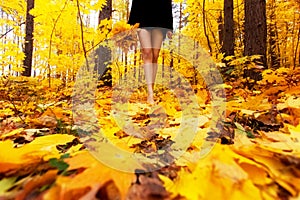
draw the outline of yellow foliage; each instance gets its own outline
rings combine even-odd
[[[49,200],[56,199],[70,199],[79,198],[85,195],[89,192],[91,192],[92,188],[100,188],[107,182],[112,180],[117,187],[122,198],[125,199],[126,194],[130,186],[134,180],[134,175],[130,173],[126,173],[115,170],[103,164],[97,160],[87,151],[83,151],[75,156],[66,160],[66,162],[70,165],[68,169],[71,170],[80,169],[83,171],[73,176],[60,176],[57,178],[55,186],[50,189],[45,195],[44,198]]]
[[[112,35],[115,35],[129,30],[133,27],[132,26],[125,21],[119,21],[115,23],[111,32]],[[138,25],[138,24],[134,26],[136,29]]]
[[[280,85],[286,85],[287,83],[285,76],[290,70],[286,69],[288,68],[283,68],[276,69],[278,70],[273,70],[269,69],[265,70],[262,72],[263,78],[259,83],[264,84],[268,84],[268,83]]]
[[[209,199],[222,199],[225,197],[229,199],[260,199],[260,190],[249,180],[249,176],[238,163],[240,156],[236,154],[227,146],[222,146],[217,144],[208,156],[199,160],[192,172],[181,170],[179,173],[178,177],[174,182],[165,177],[161,176],[162,180],[163,180],[168,191],[171,191],[174,196],[179,194],[190,200]],[[251,160],[243,160],[246,161],[250,164],[253,165]]]
[[[0,127],[0,175],[10,177],[0,180],[0,198],[5,198],[10,191],[20,190],[10,198],[26,199],[37,193],[44,199],[93,199],[98,191],[110,184],[115,186],[114,197],[125,199],[130,186],[136,179],[134,174],[117,171],[99,161],[86,150],[83,144],[78,144],[77,136],[55,133],[64,128],[74,134],[79,125],[72,127],[62,127],[72,124],[70,107],[72,88],[64,89],[66,83],[73,87],[75,82],[67,83],[68,78],[73,80],[77,71],[84,63],[84,53],[88,53],[108,37],[114,42],[114,46],[122,49],[126,54],[132,46],[137,46],[137,33],[139,24],[132,26],[121,20],[115,23],[109,19],[103,20],[95,27],[88,23],[87,15],[100,11],[107,2],[104,0],[95,1],[79,0],[79,6],[85,24],[79,25],[77,1],[35,0],[35,8],[30,13],[35,16],[34,47],[34,69],[38,69],[41,74],[38,78],[1,78]],[[289,79],[294,78],[293,84],[298,84],[297,76],[291,77],[295,71],[282,67],[275,69],[267,69],[262,72],[263,80],[251,90],[239,88],[246,80],[240,80],[236,82],[219,84],[215,89],[224,88],[228,91],[227,107],[228,115],[223,121],[229,131],[234,131],[234,144],[229,146],[211,142],[206,144],[208,134],[216,134],[209,127],[215,117],[211,112],[210,95],[205,86],[204,80],[196,79],[200,82],[192,88],[197,91],[198,102],[203,112],[197,116],[200,124],[192,124],[193,115],[189,113],[184,118],[190,120],[180,134],[190,134],[192,126],[197,126],[195,137],[185,154],[174,162],[178,169],[175,180],[160,174],[165,187],[171,194],[171,198],[184,198],[188,200],[209,199],[260,199],[299,198],[300,190],[299,172],[300,142],[300,87],[291,85]],[[159,104],[152,107],[140,102],[146,95],[145,90],[138,91],[129,98],[129,103],[119,103],[115,119],[110,113],[112,105],[112,91],[106,88],[103,96],[97,94],[96,104],[85,102],[78,107],[88,112],[78,114],[77,119],[91,121],[93,125],[101,127],[101,139],[109,141],[105,143],[99,141],[100,133],[96,132],[92,137],[86,137],[87,143],[99,148],[94,150],[103,153],[103,158],[118,166],[121,159],[110,156],[112,146],[125,152],[126,158],[122,166],[131,169],[141,163],[133,163],[132,154],[138,151],[150,156],[153,151],[163,154],[156,143],[163,142],[168,138],[173,141],[181,128],[184,109],[175,96],[163,86],[156,86]],[[203,2],[192,0],[186,0],[185,12],[188,23],[180,32],[190,36],[207,49],[209,41],[212,48],[212,55],[221,59],[223,54],[215,56],[221,47],[216,34],[219,30],[218,18],[222,17],[223,1],[216,0]],[[276,24],[278,31],[278,43],[282,59],[288,63],[296,53],[291,47],[295,42],[296,15],[295,11],[296,1],[278,1],[275,10],[277,14]],[[0,26],[12,28],[14,36],[18,39],[24,36],[23,29],[19,26],[25,20],[26,2],[20,0],[0,1],[1,11],[9,18],[0,20]],[[11,65],[11,72],[21,72],[24,55],[18,43],[8,37],[1,45],[1,67]],[[163,57],[158,60],[166,65],[173,64],[175,70],[188,79],[198,78],[191,62],[162,50]],[[275,110],[277,115],[270,119],[281,121],[284,126],[275,131],[271,131],[278,124],[258,121],[258,117]],[[161,137],[155,142],[136,130],[149,130],[148,124],[164,126],[155,132]],[[64,174],[52,169],[48,162],[52,158],[57,158],[69,165]],[[141,59],[134,64],[128,62],[128,66],[121,66],[121,61],[112,66],[121,71],[112,74],[117,82],[124,71],[140,65]],[[235,21],[240,28],[244,14],[240,9],[240,2],[235,1]],[[244,65],[250,57],[244,57],[233,61],[240,76],[244,71]],[[47,132],[29,133],[26,126],[46,128]],[[127,116],[123,117],[132,121],[134,126],[127,129],[126,124],[120,116],[128,108]],[[236,54],[241,54],[242,40],[238,36],[236,43]],[[215,147],[203,158],[200,151],[209,145]],[[116,9],[114,17],[125,18],[126,12]],[[255,132],[256,139],[249,139],[245,134],[248,130]],[[127,2],[116,1],[115,5],[125,8]],[[22,183],[15,181],[29,173],[33,175],[25,178]],[[139,51],[134,55],[127,55],[130,59],[141,56]],[[141,161],[151,160],[152,156],[146,157],[141,156]],[[207,23],[205,28],[202,20],[205,13]],[[172,167],[168,166],[159,172],[170,171]],[[69,158],[61,158],[63,153],[70,154]],[[181,90],[175,89],[181,96],[185,95]],[[207,38],[204,34],[204,27],[209,33]],[[42,79],[48,75],[51,80],[51,86],[48,79]],[[181,0],[175,0],[174,3],[185,3]],[[185,50],[185,44],[181,44],[181,50]],[[271,87],[266,92],[264,86]],[[46,168],[39,171],[41,165]],[[235,59],[227,56],[226,60]],[[256,67],[253,63],[248,68]],[[83,44],[87,51],[83,52]],[[222,127],[218,127],[224,135]],[[268,132],[258,129],[265,128]],[[236,35],[241,35],[238,29]],[[96,111],[96,116],[90,111]],[[141,135],[135,135],[135,130]]]
[[[71,135],[54,134],[56,135],[50,135],[36,138],[34,141],[19,148],[14,148],[13,141],[8,140],[0,142],[0,150],[1,148],[0,157],[0,173],[6,173],[15,170],[21,170],[25,166],[32,165],[36,165],[53,157],[59,157],[60,155],[59,151],[56,149],[56,145],[63,144],[72,141],[75,137]]]

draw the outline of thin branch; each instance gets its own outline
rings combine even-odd
[[[89,65],[87,57],[87,53],[84,42],[84,34],[83,27],[83,23],[81,15],[80,7],[79,2],[79,0],[75,1],[77,2],[78,16],[80,21],[81,35],[82,49],[83,47],[84,55],[86,63],[87,70],[89,70]]]
[[[14,27],[10,29],[6,32],[2,34],[1,33],[0,39],[2,39],[4,37],[10,32],[14,30]],[[26,23],[24,22],[23,22],[18,25],[19,26],[23,25]]]
[[[51,32],[50,37],[49,52],[48,58],[50,61],[52,49],[52,38],[56,27],[56,23],[57,24],[60,17],[61,17],[62,13],[64,10],[68,2],[68,0],[66,0],[66,1],[63,8],[61,9],[59,14],[55,20],[52,31]],[[48,64],[48,72],[49,84],[49,88],[51,85],[51,71],[49,61]]]
[[[209,37],[207,33],[206,20],[206,16],[205,5],[206,1],[204,0],[203,1],[202,11],[203,17],[203,24],[204,34],[206,38],[208,47],[209,47],[209,51],[211,51],[208,53],[212,54],[212,48],[210,42]]]
[[[206,17],[206,21],[208,25],[209,30],[211,34],[215,44],[216,44],[216,49],[217,47],[218,52],[221,52],[221,48],[219,46],[215,35],[213,29],[213,25],[212,25],[210,20],[207,18]]]
[[[299,26],[297,38],[297,41],[295,51],[295,55],[293,59],[294,59],[294,63],[293,70],[294,70],[296,66],[296,62],[297,54],[299,46],[300,31],[300,26]],[[300,56],[298,59],[300,60]]]

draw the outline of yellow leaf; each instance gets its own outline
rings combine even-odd
[[[263,167],[268,174],[273,183],[279,184],[282,187],[288,191],[293,195],[291,196],[296,196],[300,190],[300,179],[295,177],[295,168],[291,167],[287,168],[281,160],[286,156],[289,158],[286,159],[291,159],[291,155],[289,156],[289,153],[285,153],[284,151],[274,148],[270,148],[270,147],[265,145],[264,142],[257,144],[259,145],[254,145],[240,146],[234,151],[241,155],[252,160]]]
[[[16,129],[8,133],[1,135],[0,138],[3,139],[7,138],[11,136],[17,135],[24,131],[24,128],[18,128],[20,129]]]
[[[236,162],[240,156],[236,154],[227,146],[221,146],[220,144],[216,144],[212,151],[204,158],[199,160],[194,169],[191,173],[183,170],[180,171],[177,178],[173,183],[166,178],[162,177],[165,183],[166,188],[173,193],[174,197],[179,194],[191,200],[206,199],[222,199],[225,197],[229,199],[261,199],[259,188],[255,187],[252,181],[248,180],[249,176],[247,172],[241,167]]]
[[[14,148],[13,141],[6,141],[0,142],[0,150],[1,148],[0,157],[0,173],[4,173],[13,170],[19,170],[28,165],[36,164],[40,162],[49,158],[56,157],[60,156],[59,152],[56,148],[56,145],[62,144],[66,144],[67,142],[71,142],[75,137],[71,135],[56,134],[54,135],[50,135],[38,137],[33,141],[23,146],[18,148]]]
[[[46,199],[52,200],[53,199],[62,199],[67,200],[78,199],[86,194],[90,192],[91,188],[97,188],[99,189],[107,182],[112,180],[117,187],[123,199],[125,198],[128,189],[135,178],[134,174],[117,171],[103,164],[97,160],[87,151],[83,151],[75,156],[64,160],[70,165],[68,170],[80,170],[80,172],[72,176],[58,176],[55,186],[48,191],[44,197]]]

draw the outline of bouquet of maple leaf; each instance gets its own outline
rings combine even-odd
[[[134,25],[127,24],[125,21],[118,21],[113,27],[111,32],[112,38],[112,39],[117,47],[119,47],[126,53],[132,48],[137,46],[138,40],[137,36],[137,32],[139,25],[138,23]]]

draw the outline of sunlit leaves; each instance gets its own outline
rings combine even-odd
[[[44,77],[48,74],[60,74],[60,76],[71,78],[82,64],[84,57],[82,45],[82,40],[88,52],[106,38],[109,29],[106,25],[112,22],[105,20],[105,26],[97,30],[98,19],[88,16],[92,14],[95,16],[95,13],[102,9],[105,2],[104,0],[94,1],[79,1],[80,13],[84,19],[83,25],[78,22],[78,9],[76,1],[42,1],[36,0],[34,7],[30,12],[34,17],[34,57],[33,68]],[[7,32],[11,28],[12,32],[8,34],[9,37],[14,35],[23,36],[21,24],[25,22],[26,1],[11,1],[3,3],[2,8],[8,15],[7,19],[1,19],[0,22]],[[15,40],[11,43],[7,37],[6,41],[2,43],[4,52],[1,55],[2,64],[0,69],[10,67],[9,71],[22,72],[22,62],[24,58],[20,45],[22,44]],[[84,38],[82,39],[81,33],[81,25],[83,28]],[[104,22],[100,22],[102,27]],[[4,30],[3,34],[6,34]]]
[[[1,1],[0,4],[1,9],[8,14],[13,16],[13,18],[14,18],[20,23],[22,22],[21,19],[24,20],[23,16],[25,15],[26,9],[26,2],[22,0],[14,0],[12,1]]]
[[[76,198],[90,194],[96,196],[96,192],[107,182],[112,180],[118,189],[119,197],[124,198],[131,184],[134,180],[134,175],[120,172],[110,168],[104,165],[94,158],[89,152],[83,151],[77,155],[72,158],[65,159],[69,166],[68,170],[74,170],[78,172],[71,176],[60,176],[57,178],[55,186],[50,189],[45,195],[45,199],[55,199],[59,198],[68,199]],[[94,188],[97,191],[93,191]]]
[[[235,133],[234,144],[230,145],[223,145],[217,144],[207,156],[203,158],[199,152],[203,146],[211,121],[209,100],[206,93],[202,92],[197,93],[203,107],[197,132],[187,152],[174,162],[179,166],[176,177],[160,176],[167,191],[171,194],[171,198],[202,199],[210,198],[221,199],[225,196],[231,199],[275,199],[280,196],[297,198],[300,190],[298,181],[299,171],[297,167],[299,162],[299,90],[298,86],[291,86],[289,90],[282,91],[286,86],[275,86],[268,89],[264,88],[258,93],[239,88],[232,82],[230,87],[226,88],[234,98],[228,100],[226,126]],[[64,134],[54,134],[61,130],[59,126],[60,121],[67,124],[71,123],[67,117],[71,114],[67,103],[63,100],[59,102],[58,98],[64,99],[69,92],[60,90],[61,81],[54,81],[53,88],[48,88],[46,81],[38,82],[36,79],[10,78],[9,82],[4,78],[1,83],[13,88],[21,87],[24,93],[18,93],[21,99],[30,94],[42,94],[47,100],[37,104],[29,101],[17,107],[27,118],[27,122],[32,127],[48,127],[48,129],[36,129],[36,131],[20,128],[2,129],[6,133],[1,135],[0,172],[12,178],[2,179],[1,184],[7,184],[2,196],[18,196],[30,196],[35,192],[45,199],[94,198],[102,188],[112,187],[111,193],[119,197],[126,197],[135,179],[133,174],[122,173],[105,166],[88,153],[78,141],[75,136]],[[146,97],[145,90],[141,89],[130,97],[128,117],[140,128],[148,124],[155,124],[156,117],[152,115],[150,123],[147,113],[158,115],[162,112],[166,112],[165,127],[159,131],[160,139],[144,141],[127,134],[119,127],[114,118],[110,116],[112,91],[107,88],[99,88],[95,105],[98,121],[105,138],[124,151],[132,152],[136,151],[149,155],[155,151],[159,153],[167,153],[159,148],[158,142],[168,141],[172,142],[181,124],[182,108],[174,95],[162,86],[157,85],[157,95],[161,100],[153,111],[143,101]],[[276,102],[278,114],[270,114],[274,109],[273,93],[278,94]],[[16,182],[15,176],[26,176],[26,182]],[[283,75],[290,72],[278,68],[277,73]],[[41,93],[41,88],[46,88],[49,95]],[[276,132],[278,122],[285,122]],[[39,174],[32,177],[26,175],[35,172]],[[197,90],[201,91],[202,86],[193,86]],[[11,119],[9,115],[2,115],[7,120]],[[16,93],[10,96],[17,100]],[[5,100],[1,105],[10,105]],[[266,74],[275,72],[268,70]],[[35,87],[39,82],[40,87]],[[9,92],[4,89],[0,91]]]
[[[1,45],[3,48],[3,53],[1,53],[0,58],[1,62],[0,69],[4,71],[4,66],[11,66],[12,70],[17,72],[21,72],[23,71],[23,67],[21,66],[21,62],[24,58],[24,54],[23,53],[20,49],[18,45],[19,44],[14,43],[11,41],[7,41],[7,44],[4,45],[2,42]]]
[[[8,173],[13,170],[17,171],[23,169],[21,168],[27,165],[37,165],[43,161],[43,160],[47,160],[52,157],[59,157],[59,153],[57,149],[56,150],[56,145],[63,144],[72,140],[75,136],[67,135],[48,135],[50,136],[45,136],[37,138],[29,144],[25,144],[22,148],[14,148],[13,142],[8,140],[6,141],[0,142],[1,154],[0,153],[1,160],[0,167],[1,173]]]
[[[0,197],[31,198],[33,194],[45,199],[88,199],[99,198],[100,191],[110,188],[110,194],[116,198],[125,197],[131,184],[136,180],[133,174],[122,173],[112,169],[97,160],[86,151],[77,136],[81,130],[71,119],[74,114],[71,110],[71,96],[74,82],[66,82],[65,76],[74,78],[77,70],[81,65],[84,59],[76,1],[46,1],[36,0],[36,9],[31,12],[35,17],[35,68],[40,70],[41,76],[33,78],[13,77],[2,77],[0,84],[0,141],[0,173],[4,178],[0,182]],[[159,63],[164,59],[165,66],[172,62],[176,71],[189,80],[196,79],[192,88],[202,109],[195,137],[184,155],[174,162],[178,169],[173,177],[161,176],[166,188],[173,198],[200,199],[260,199],[299,198],[299,140],[300,102],[299,71],[281,67],[277,69],[263,69],[251,62],[259,56],[235,58],[230,56],[227,61],[232,60],[233,70],[226,73],[236,75],[240,79],[218,84],[216,88],[225,88],[227,92],[227,114],[224,123],[227,133],[234,133],[233,144],[228,146],[218,144],[207,157],[202,158],[199,152],[203,146],[213,117],[211,113],[210,95],[203,80],[195,74],[192,62],[188,62],[162,49]],[[184,110],[175,96],[162,84],[158,84],[155,91],[160,104],[151,108],[143,102],[146,98],[146,88],[138,88],[128,99],[128,118],[135,124],[135,128],[127,129],[111,115],[112,97],[111,88],[100,88],[96,95],[95,106],[88,102],[81,104],[79,108],[86,111],[78,116],[81,120],[91,121],[95,127],[100,126],[103,133],[101,137],[123,150],[131,153],[135,151],[147,156],[155,154],[167,154],[166,149],[160,149],[162,143],[168,145],[172,143],[181,124]],[[136,34],[125,21],[121,21],[112,26],[112,20],[102,20],[98,27],[92,27],[88,20],[95,21],[99,19],[89,19],[87,15],[102,8],[105,2],[80,0],[79,4],[83,18],[83,43],[89,52],[100,42],[107,38],[111,26],[114,37],[119,34],[125,37]],[[296,14],[287,8],[296,6],[293,1],[279,2],[277,7],[278,13],[277,21],[280,44],[285,50],[290,51],[292,32],[291,22]],[[206,43],[203,36],[202,6],[200,1],[187,1],[188,25],[182,32],[200,41],[204,47]],[[13,33],[22,36],[18,23],[25,21],[24,1],[1,1],[2,8],[11,18],[0,21],[1,25],[7,25],[17,30]],[[10,65],[12,71],[20,72],[23,55],[18,44],[8,39],[1,46],[4,51],[1,57],[3,66]],[[222,1],[207,1],[206,9],[210,34],[217,34],[217,18],[222,7]],[[253,88],[242,87],[247,80],[242,78],[244,69],[259,68],[262,72],[262,80]],[[118,63],[113,66],[115,84],[119,78],[116,71],[125,71],[125,67]],[[143,135],[133,135],[136,130],[147,130],[141,133],[150,133],[148,139],[143,141]],[[53,70],[50,75],[56,75],[57,79],[51,78],[51,86],[46,78],[49,69]],[[148,126],[156,129],[159,136],[151,138],[153,131],[147,131]],[[187,46],[197,45],[189,43],[180,45],[181,50],[186,50]],[[116,111],[120,114],[126,105],[122,103]],[[178,85],[173,90],[184,96]],[[217,42],[210,36],[210,40],[217,50]],[[121,44],[117,47],[129,47],[132,43]],[[101,141],[96,138],[91,138],[97,146]],[[188,135],[191,131],[187,128],[181,132]],[[194,117],[190,112],[186,119]],[[129,55],[130,59],[139,54]],[[91,93],[87,99],[95,97]],[[122,1],[120,8],[126,6]],[[165,171],[171,171],[168,165]],[[102,152],[109,150],[103,147]],[[129,31],[128,35],[121,33]],[[87,90],[81,90],[83,95]],[[90,139],[88,134],[84,139]],[[133,86],[137,82],[130,82]]]
[[[186,8],[183,12],[187,17],[188,23],[183,29],[184,34],[190,36],[201,44],[201,46],[208,50],[206,38],[204,32],[204,28],[206,28],[210,32],[216,34],[209,34],[209,38],[210,42],[214,49],[214,52],[218,52],[219,44],[215,41],[218,41],[218,19],[221,14],[222,16],[223,5],[223,1],[206,1],[205,7],[206,23],[206,27],[204,27],[203,18],[203,1],[188,0],[186,3]]]

